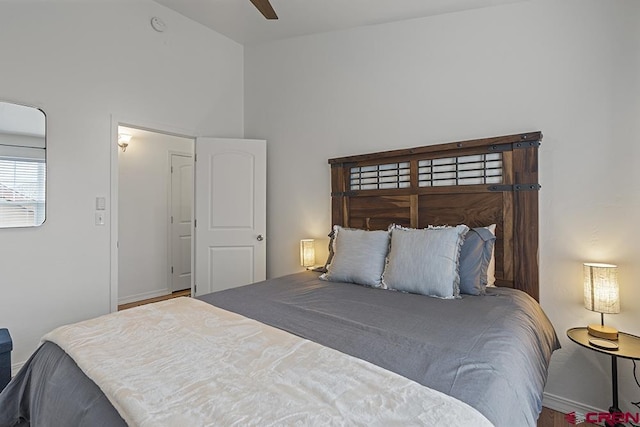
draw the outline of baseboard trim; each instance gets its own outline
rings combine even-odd
[[[602,409],[589,406],[578,402],[545,392],[543,395],[543,406],[558,412],[565,414],[576,412],[584,414],[595,412],[609,412]]]
[[[121,305],[139,301],[168,295],[172,292],[168,289],[159,290],[138,294],[129,296],[118,299],[118,305]]]

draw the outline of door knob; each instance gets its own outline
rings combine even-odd
[[[264,236],[261,234],[260,233],[257,237],[258,242],[259,241],[263,241],[264,240]]]

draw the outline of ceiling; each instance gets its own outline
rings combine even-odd
[[[155,1],[244,45],[252,45],[297,36],[390,22],[518,2],[524,0],[271,0],[272,5],[279,17],[279,20],[266,20],[248,0],[155,0]]]

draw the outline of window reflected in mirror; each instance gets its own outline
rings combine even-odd
[[[45,220],[46,194],[46,118],[43,111],[36,108],[0,101],[0,228],[31,227],[42,225]]]

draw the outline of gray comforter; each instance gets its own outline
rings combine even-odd
[[[83,374],[71,358],[58,346],[50,342],[45,342],[37,350],[0,395],[0,427],[29,427],[126,427],[126,424],[96,384]]]
[[[320,281],[317,273],[308,272],[287,276],[267,282],[205,295],[202,299],[217,306],[277,327],[370,362],[464,401],[477,409],[497,426],[535,426],[539,414],[548,365],[552,352],[560,346],[552,326],[537,302],[523,292],[505,288],[489,288],[486,296],[465,296],[457,300],[447,300],[348,284]]]
[[[524,293],[508,289],[491,289],[486,296],[465,296],[458,300],[446,300],[363,287],[357,285],[319,281],[317,272],[306,272],[206,295],[200,298],[219,307],[244,315],[373,363],[464,401],[477,409],[497,426],[535,426],[541,407],[542,393],[551,352],[560,347],[554,330],[537,303]],[[102,425],[117,426],[125,424],[99,390],[56,345],[46,342],[0,396],[0,426],[12,426],[21,420],[31,420],[33,425]]]

